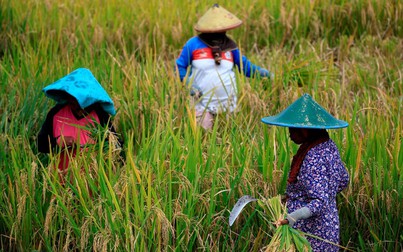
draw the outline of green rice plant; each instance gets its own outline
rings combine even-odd
[[[278,226],[277,222],[284,219],[286,211],[286,207],[281,201],[281,196],[279,195],[277,196],[263,200],[258,200],[258,203],[261,208],[263,208],[262,217],[269,224],[273,227],[274,223],[275,230],[269,244],[263,248],[265,252],[266,251],[312,251],[312,250],[308,241],[304,236],[302,232],[294,229],[288,225],[282,225]]]
[[[257,211],[250,211],[231,228],[227,225],[228,209],[239,196],[246,194],[268,196],[284,193],[291,159],[297,148],[289,139],[287,129],[268,127],[260,122],[261,117],[278,113],[304,92],[309,93],[335,116],[350,123],[348,128],[330,133],[350,174],[350,185],[338,197],[342,244],[353,251],[402,251],[401,222],[403,195],[402,99],[403,95],[402,74],[402,2],[377,0],[331,1],[265,1],[261,0],[223,1],[218,3],[244,20],[243,26],[228,32],[252,62],[267,67],[275,73],[275,79],[271,81],[237,75],[239,96],[238,112],[228,118],[220,117],[212,132],[205,132],[197,127],[186,87],[174,75],[174,61],[186,40],[195,35],[193,26],[211,3],[172,0],[164,1],[38,1],[0,0],[0,159],[0,251],[35,250],[44,251],[77,250],[156,251],[163,250],[256,251],[269,244],[268,235],[274,233],[274,226],[260,226]],[[84,155],[73,162],[72,181],[62,185],[54,168],[58,156],[37,154],[36,135],[52,103],[40,92],[43,87],[78,67],[88,67],[112,97],[118,112],[114,119],[115,127],[125,141],[122,159],[116,160],[113,150],[108,148],[103,135],[99,136],[100,145],[93,147],[91,155]]]

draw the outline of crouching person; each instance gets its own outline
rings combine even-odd
[[[72,158],[81,153],[94,149],[89,147],[97,143],[100,139],[99,135],[100,129],[104,129],[112,134],[115,138],[114,144],[119,148],[123,142],[116,136],[116,132],[112,124],[111,117],[116,114],[113,102],[106,92],[88,69],[80,68],[48,86],[42,89],[46,96],[58,102],[48,113],[37,138],[38,151],[44,153],[54,153],[57,157],[57,167],[61,183],[64,184],[66,175]],[[105,141],[108,141],[109,137],[105,137]]]

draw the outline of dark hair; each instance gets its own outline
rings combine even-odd
[[[75,97],[74,97],[65,91],[61,90],[50,90],[46,91],[48,95],[58,97],[62,99],[66,99],[67,100],[69,98],[74,98],[75,100]]]
[[[310,128],[306,129],[308,130],[308,138],[312,139],[316,139],[324,137],[329,137],[328,133],[326,129],[317,129]]]

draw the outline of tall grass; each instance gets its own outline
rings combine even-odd
[[[232,228],[228,226],[229,212],[238,198],[245,194],[268,197],[284,192],[290,161],[297,148],[289,139],[285,128],[266,127],[259,120],[264,116],[276,114],[306,92],[337,117],[351,123],[347,129],[329,131],[338,146],[351,178],[350,186],[338,197],[341,225],[341,245],[355,251],[401,251],[403,246],[402,230],[403,188],[402,168],[403,164],[403,3],[399,1],[366,0],[342,1],[265,1],[261,0],[221,1],[221,5],[242,19],[245,24],[229,33],[238,43],[243,53],[256,64],[270,68],[275,74],[275,80],[248,79],[238,74],[239,111],[230,117],[221,116],[211,132],[205,132],[196,126],[186,87],[180,83],[174,72],[174,61],[187,39],[196,34],[192,26],[212,3],[180,0],[156,1],[36,1],[0,0],[0,74],[1,78],[0,123],[0,248],[5,251],[43,250],[48,251],[74,250],[159,251],[242,251],[259,250],[269,243],[272,233],[252,207],[246,210]],[[71,179],[62,187],[53,166],[57,156],[37,154],[36,135],[53,103],[44,97],[40,89],[79,67],[89,68],[115,101],[118,112],[113,122],[125,142],[122,161],[117,161],[101,135],[93,155],[79,157],[72,165]]]

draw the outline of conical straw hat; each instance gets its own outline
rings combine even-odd
[[[203,33],[210,33],[223,32],[232,29],[239,27],[243,22],[234,15],[222,7],[217,4],[215,4],[202,16],[194,27],[196,31]]]
[[[334,129],[347,127],[348,123],[344,121],[337,119],[327,112],[326,110],[313,100],[311,96],[307,94],[305,94],[298,99],[287,108],[277,115],[265,117],[261,119],[263,123],[279,126],[288,127],[302,128],[325,129]]]

